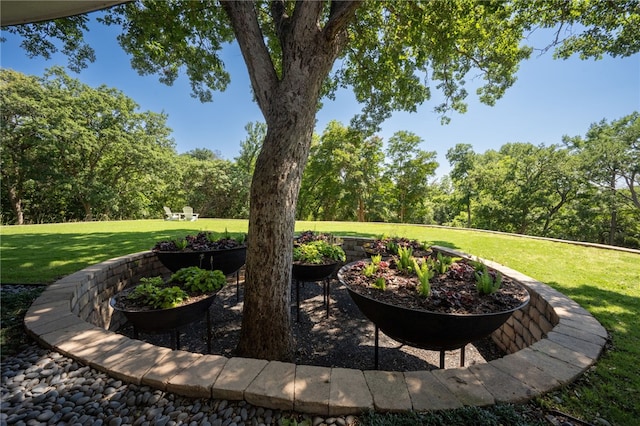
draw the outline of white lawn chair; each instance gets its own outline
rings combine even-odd
[[[182,218],[180,213],[173,213],[169,207],[165,206],[164,205],[165,216],[165,220],[181,220],[181,218]]]
[[[198,213],[193,213],[193,208],[189,206],[185,206],[184,208],[183,206],[183,218],[186,220],[191,221],[195,221],[198,219],[199,215]]]

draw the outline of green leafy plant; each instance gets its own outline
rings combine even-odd
[[[188,291],[192,292],[207,293],[219,290],[221,288],[226,284],[226,278],[221,270],[207,270],[196,267],[188,267],[179,270],[170,277],[170,282],[178,283]]]
[[[450,266],[453,262],[453,258],[448,256],[443,256],[442,253],[438,252],[436,257],[433,261],[433,268],[435,273],[442,274],[446,273]]]
[[[309,420],[307,419],[298,422],[298,420],[294,418],[282,418],[281,421],[281,425],[284,426],[310,426],[311,424]]]
[[[187,246],[188,245],[188,241],[186,239],[182,238],[183,239],[176,239],[173,241],[178,251],[179,250],[184,250]]]
[[[377,288],[383,291],[387,290],[386,289],[386,281],[384,277],[378,277],[372,285],[375,288]]]
[[[140,279],[140,283],[127,295],[127,299],[131,300],[143,305],[146,305],[155,309],[162,309],[171,308],[179,305],[189,298],[189,293],[195,294],[200,293],[210,293],[218,290],[226,284],[226,278],[222,272],[218,270],[213,271],[205,270],[195,267],[190,267],[181,269],[172,275],[169,281],[166,284],[160,276],[154,277],[144,277]]]
[[[177,306],[184,301],[188,299],[188,294],[184,290],[177,286],[170,287],[166,287],[159,290],[155,296],[152,304],[155,308],[159,308],[163,309]]]
[[[326,260],[333,261],[346,261],[346,255],[343,249],[339,245],[335,245],[323,240],[316,240],[294,247],[293,252],[293,260],[301,263],[312,264],[321,264],[326,263]]]
[[[394,255],[398,254],[399,246],[395,241],[392,240],[387,242],[386,246],[387,252],[393,255]]]
[[[145,285],[162,286],[164,285],[164,282],[161,276],[157,276],[155,277],[142,277],[140,280],[141,285]]]
[[[171,287],[159,287],[163,284],[161,276],[152,278],[143,278],[144,282],[138,285],[128,294],[127,298],[131,300],[136,300],[155,309],[164,309],[177,306],[188,298],[188,294],[179,287],[175,286]]]
[[[409,272],[413,265],[413,249],[410,247],[398,247],[397,254],[397,268],[404,272]]]
[[[430,280],[434,277],[435,271],[431,268],[429,262],[425,259],[420,265],[414,257],[413,262],[413,268],[419,280],[418,291],[421,296],[426,297],[430,296],[431,292]]]
[[[369,263],[363,268],[362,272],[365,277],[369,278],[373,276],[378,270],[378,265],[373,263]]]
[[[476,287],[479,293],[483,295],[488,295],[493,293],[497,291],[500,287],[502,283],[502,276],[499,272],[495,275],[495,279],[489,271],[485,265],[481,265],[480,270],[476,269],[475,275],[476,281]]]
[[[382,256],[380,255],[375,255],[371,257],[371,262],[364,267],[362,271],[362,272],[364,276],[369,278],[376,274],[378,271],[381,265],[382,260]]]

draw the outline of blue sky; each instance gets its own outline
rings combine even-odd
[[[534,53],[531,59],[522,63],[514,85],[493,108],[480,103],[475,95],[473,79],[469,79],[468,111],[464,114],[451,114],[451,124],[441,126],[440,118],[432,109],[441,101],[433,88],[433,99],[420,106],[417,113],[396,113],[382,125],[379,135],[386,140],[397,131],[404,130],[415,133],[423,139],[422,149],[437,152],[440,165],[437,174],[441,176],[450,170],[444,154],[457,143],[470,143],[480,153],[510,142],[527,142],[547,145],[561,143],[563,135],[584,135],[592,123],[615,120],[640,109],[640,54],[627,58],[605,58],[599,61],[578,59],[554,60],[550,52],[541,56]],[[119,89],[139,104],[142,111],[165,112],[168,116],[168,124],[172,129],[178,152],[185,152],[197,148],[207,148],[220,152],[224,159],[232,159],[238,156],[241,142],[247,137],[244,127],[248,122],[264,120],[258,108],[252,101],[247,71],[237,46],[231,45],[223,51],[222,58],[233,80],[225,92],[214,93],[214,102],[204,104],[191,97],[188,80],[181,76],[171,88],[160,83],[156,76],[140,76],[130,67],[130,60],[118,45],[116,28],[92,24],[87,39],[96,51],[97,60],[79,74],[67,70],[68,74],[91,86],[105,85]],[[0,63],[3,68],[9,68],[28,74],[41,76],[46,68],[67,63],[66,57],[58,54],[48,61],[41,58],[30,59],[19,47],[19,39],[4,32],[7,41],[0,46]],[[316,133],[321,133],[329,121],[337,120],[346,125],[361,108],[347,90],[338,93],[336,101],[325,100],[323,109],[317,115]],[[535,35],[534,47],[542,47],[547,38],[543,32]]]

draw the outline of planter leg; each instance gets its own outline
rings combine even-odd
[[[375,366],[374,367],[375,370],[378,370],[379,362],[379,329],[377,325],[375,327],[375,343],[374,348],[375,346],[374,362]]]
[[[440,369],[444,369],[445,367],[445,352],[446,351],[442,350],[440,352]]]
[[[239,302],[239,271],[240,270],[236,271],[236,301]]]
[[[464,367],[465,361],[465,351],[466,345],[464,346],[462,346],[460,354],[460,367]]]
[[[180,350],[180,333],[178,329],[175,329],[175,334],[176,346],[176,350]]]
[[[133,327],[133,338],[137,340],[138,340],[139,336],[139,334],[137,329],[134,325]]]
[[[327,277],[325,280],[324,286],[325,294],[324,296],[326,308],[326,318],[329,318],[329,313],[330,293],[330,281]]]
[[[211,318],[210,309],[208,309],[206,313],[207,337],[207,354],[211,354],[212,333]]]
[[[299,280],[295,280],[296,284],[296,298],[297,318],[297,322],[301,321],[300,320],[300,282]]]

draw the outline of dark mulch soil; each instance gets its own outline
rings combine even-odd
[[[346,289],[334,278],[330,283],[330,304],[328,317],[321,283],[303,283],[300,288],[300,302],[299,321],[296,305],[296,287],[292,285],[291,298],[292,330],[296,339],[297,349],[295,362],[299,364],[360,369],[374,369],[374,325],[362,315],[351,299]],[[212,353],[232,357],[239,338],[242,314],[243,287],[241,282],[237,293],[235,280],[219,292],[211,308],[211,313],[213,332]],[[390,371],[411,371],[435,369],[439,364],[439,352],[417,349],[397,342],[380,333],[380,352],[379,369]],[[181,349],[199,353],[207,353],[205,319],[180,329]],[[467,346],[465,355],[466,365],[486,362],[503,355],[488,337]],[[139,338],[159,346],[173,347],[172,332],[156,334],[140,333]],[[460,350],[446,352],[446,368],[459,367]],[[124,326],[119,332],[131,337],[133,333],[132,326]]]
[[[524,287],[506,277],[502,277],[502,285],[497,292],[487,295],[481,295],[476,288],[475,272],[473,266],[465,261],[459,261],[453,264],[447,273],[434,276],[430,282],[431,294],[428,298],[420,296],[417,289],[418,280],[415,274],[407,274],[399,271],[394,259],[380,262],[380,267],[374,276],[368,278],[363,275],[362,271],[368,263],[364,261],[358,262],[344,272],[343,278],[352,290],[367,297],[390,304],[418,310],[455,314],[479,314],[509,311],[520,307],[528,298],[528,294]],[[384,278],[386,285],[385,292],[372,286],[377,277]],[[495,272],[488,271],[495,278]]]

